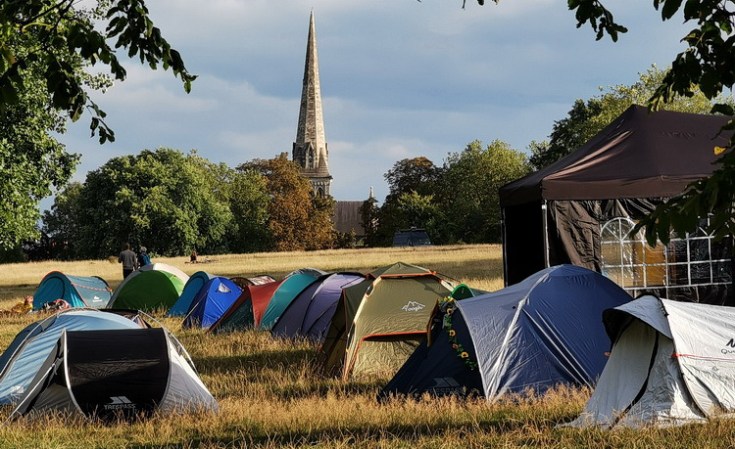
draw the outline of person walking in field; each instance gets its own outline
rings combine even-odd
[[[123,280],[134,271],[138,268],[138,263],[137,256],[135,252],[131,250],[131,245],[126,242],[118,258],[118,262],[122,263],[123,273]]]

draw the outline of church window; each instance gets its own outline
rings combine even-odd
[[[314,152],[313,148],[311,148],[309,149],[308,158],[308,163],[307,168],[315,168],[314,161]]]

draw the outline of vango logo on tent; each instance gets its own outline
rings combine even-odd
[[[400,309],[404,310],[402,311],[411,312],[415,312],[423,310],[425,307],[425,305],[415,301],[410,301]]]

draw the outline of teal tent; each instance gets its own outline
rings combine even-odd
[[[259,328],[265,330],[270,330],[283,312],[301,291],[326,273],[318,269],[304,268],[293,272],[288,275],[274,293],[264,313]]]
[[[112,292],[107,282],[101,278],[94,276],[88,277],[68,275],[58,271],[52,271],[43,278],[33,295],[33,310],[39,310],[47,303],[63,298],[71,307],[105,308],[110,300]]]

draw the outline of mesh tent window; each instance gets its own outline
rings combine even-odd
[[[704,219],[699,228],[694,232],[680,236],[673,233],[668,245],[658,244],[654,247],[648,246],[641,231],[631,236],[635,222],[626,217],[615,217],[601,225],[601,272],[627,291],[635,296],[642,290],[654,288],[688,288],[706,285],[724,285],[732,283],[732,253],[729,242],[714,242],[713,236],[704,231],[709,219]]]

